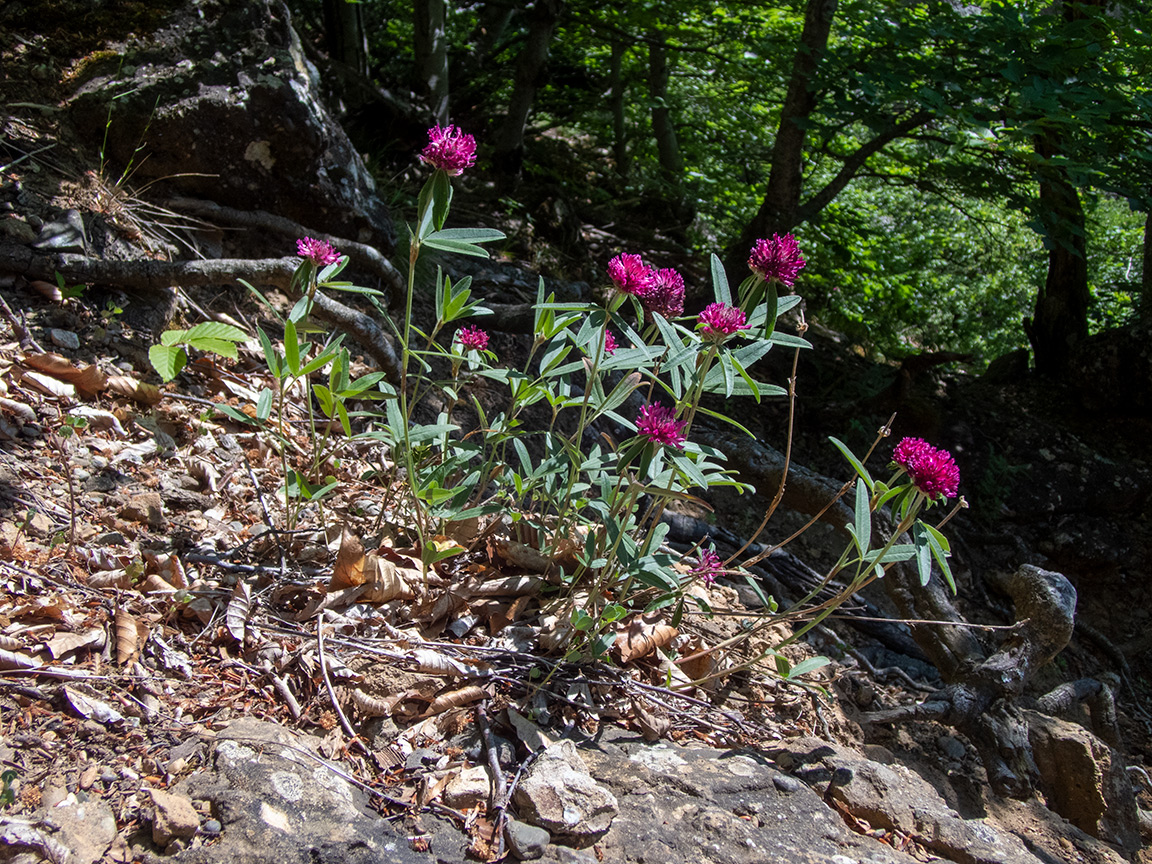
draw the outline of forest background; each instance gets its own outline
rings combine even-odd
[[[897,359],[921,351],[955,350],[985,361],[1031,343],[1037,368],[1058,377],[1065,373],[1070,347],[1090,333],[1151,314],[1149,212],[1152,207],[1152,51],[1147,4],[1137,2],[909,3],[880,0],[810,0],[805,5],[691,0],[605,4],[584,0],[484,3],[292,0],[297,26],[321,43],[355,80],[370,81],[388,96],[425,95],[437,120],[472,132],[500,179],[501,206],[531,220],[541,198],[558,199],[587,224],[627,222],[657,230],[692,251],[727,248],[730,275],[740,277],[750,240],[776,232],[795,232],[809,261],[802,291],[811,313],[877,358]],[[412,149],[381,116],[379,97],[357,103],[353,88],[341,87],[348,125],[380,167]],[[595,279],[604,262],[586,261],[571,247],[565,275]]]

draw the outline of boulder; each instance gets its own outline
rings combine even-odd
[[[179,2],[147,31],[139,31],[95,56],[73,79],[66,107],[76,130],[90,141],[104,141],[107,126],[106,154],[115,171],[127,171],[131,184],[161,178],[180,194],[207,199],[239,209],[268,211],[294,220],[311,229],[369,243],[387,254],[394,248],[394,231],[385,206],[376,194],[374,181],[352,144],[319,97],[319,73],[305,57],[286,5],[276,0],[221,0],[211,3]]]

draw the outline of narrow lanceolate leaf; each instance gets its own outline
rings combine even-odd
[[[870,494],[868,487],[862,483],[857,483],[855,506],[855,527],[856,537],[860,547],[861,555],[866,555],[870,547],[871,539],[871,525]]]
[[[729,306],[733,305],[731,291],[726,274],[721,261],[714,252],[711,256],[711,273],[716,301]]]
[[[913,527],[912,534],[916,550],[916,561],[921,587],[928,585],[931,575],[932,550],[928,535],[923,524],[918,522]]]
[[[289,371],[294,375],[299,375],[299,354],[300,348],[298,340],[296,327],[292,320],[288,320],[285,324],[284,335],[284,340],[285,360]]]
[[[863,479],[867,486],[870,492],[874,486],[873,481],[865,467],[846,445],[835,437],[829,436],[829,440],[836,446],[853,467],[858,475]]]

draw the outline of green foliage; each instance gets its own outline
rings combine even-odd
[[[160,344],[151,346],[149,350],[149,359],[154,368],[165,382],[172,381],[182,370],[188,361],[187,348],[213,353],[231,359],[237,359],[237,345],[247,340],[247,334],[234,326],[217,322],[205,322],[188,329],[169,330],[162,334]]]

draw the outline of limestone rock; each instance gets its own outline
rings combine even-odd
[[[107,152],[113,166],[134,164],[133,183],[161,177],[181,194],[244,210],[263,210],[292,219],[309,228],[370,243],[386,254],[395,246],[390,217],[358,152],[321,100],[319,73],[306,58],[287,7],[277,0],[227,1],[207,4],[188,1],[169,4],[170,10],[151,32],[140,31],[122,47],[119,62],[90,65],[67,99],[68,113],[79,133],[101,141],[108,123]],[[287,238],[281,255],[296,251]]]
[[[195,835],[200,825],[199,815],[188,798],[154,789],[149,791],[152,797],[154,808],[152,827],[152,841],[163,849],[175,838],[188,839]]]
[[[468,809],[487,801],[490,793],[490,782],[487,770],[482,765],[464,769],[449,781],[443,792],[443,800],[446,805],[459,809]]]
[[[516,790],[515,797],[522,819],[545,829],[555,836],[564,837],[578,846],[593,843],[607,832],[618,811],[617,798],[593,780],[572,741],[565,740],[549,746],[537,760]]]
[[[1141,847],[1138,809],[1122,755],[1081,726],[1036,712],[1026,712],[1034,758],[1041,776],[1041,788],[1051,808],[1088,834],[1132,852]]]
[[[551,839],[550,834],[544,829],[515,820],[510,820],[506,826],[506,835],[509,847],[515,857],[520,860],[534,860],[543,856]]]

